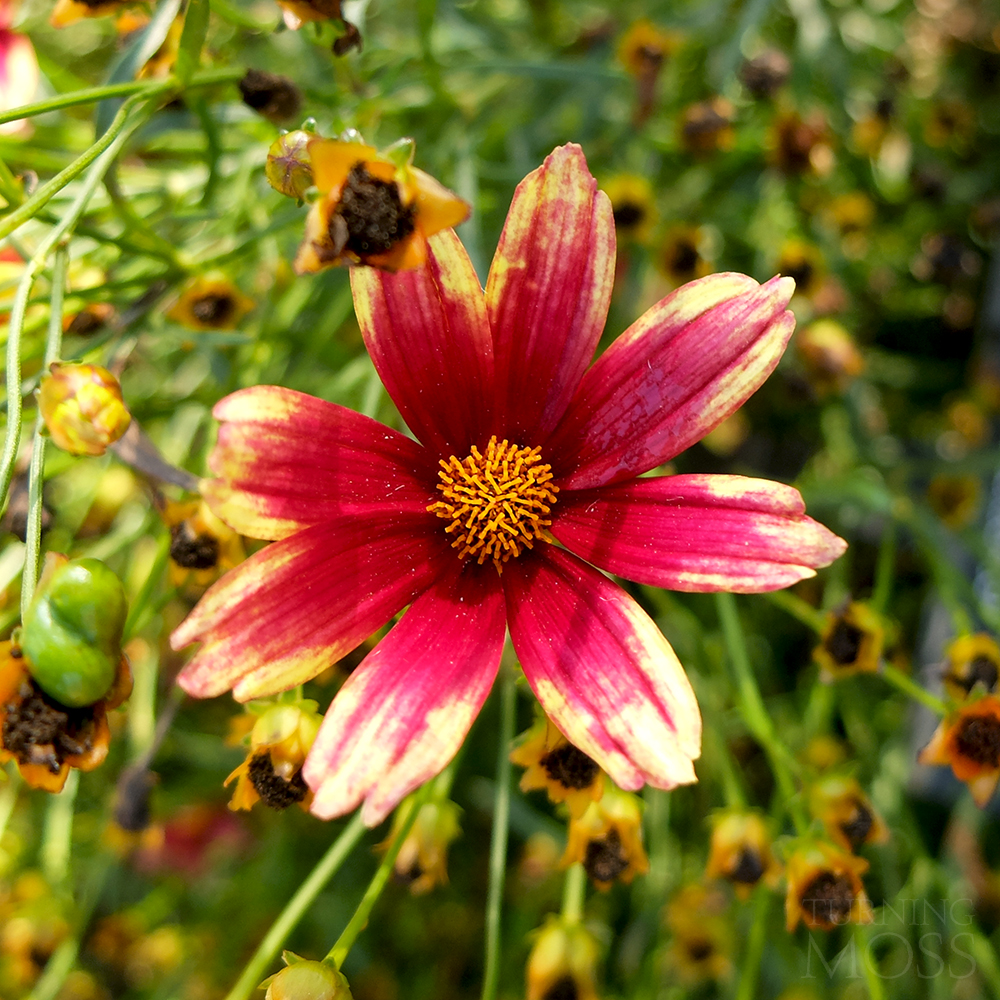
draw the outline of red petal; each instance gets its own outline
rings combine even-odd
[[[348,409],[292,390],[271,386],[257,386],[234,393],[217,404],[213,413],[221,423],[217,444],[208,464],[219,479],[204,483],[201,491],[214,512],[235,530],[252,538],[281,539],[300,529],[356,512],[378,510],[419,513],[437,498],[435,492],[423,485],[414,470],[426,469],[425,477],[435,478],[428,454],[419,444],[377,422]]]
[[[444,230],[428,239],[430,254],[424,268],[392,274],[369,268],[353,268],[351,278],[356,313],[369,353],[389,393],[410,429],[437,457],[467,456],[473,444],[482,444],[490,420],[493,371],[493,349],[481,287],[464,248],[452,230]]]
[[[613,283],[615,259],[615,231],[610,201],[598,190],[579,145],[570,144],[555,149],[540,167],[525,178],[517,188],[487,281],[486,297],[496,352],[499,434],[524,445],[539,445],[562,417],[594,353],[606,319]]]
[[[638,582],[676,590],[701,592],[722,590],[750,593],[779,589],[814,575],[815,569],[829,564],[843,553],[847,543],[805,515],[801,496],[793,488],[769,481],[733,476],[692,475],[651,478],[594,490],[560,493],[551,530],[562,544],[600,568]]]
[[[698,440],[738,408],[766,379],[782,354],[794,326],[794,318],[785,308],[795,286],[790,278],[775,278],[762,286],[742,274],[717,274],[686,284],[653,307],[625,332],[587,372],[567,415],[545,452],[555,471],[564,477],[559,486],[581,490],[634,477],[672,458]]]
[[[502,573],[511,637],[527,679],[549,717],[572,743],[593,758],[619,786],[634,791],[645,782],[667,789],[696,780],[692,762],[700,753],[701,720],[693,690],[676,656],[651,619],[620,587],[570,554],[551,545],[540,545],[529,557],[508,561]]]
[[[441,771],[456,753],[484,702],[497,672],[505,635],[505,614],[502,592],[492,568],[485,572],[456,562],[456,568],[418,598],[397,624],[349,678],[332,703],[302,773],[315,795],[310,811],[324,819],[350,812],[364,799],[363,819],[371,827],[380,822],[408,793]]]
[[[199,640],[204,644],[177,678],[182,689],[196,697],[212,697],[232,687],[235,698],[241,701],[273,694],[311,679],[362,642],[428,586],[455,560],[455,553],[448,548],[432,514],[418,518],[374,512],[307,528],[260,551],[215,583],[170,638],[175,650]]]

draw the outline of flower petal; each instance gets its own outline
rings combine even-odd
[[[502,592],[492,568],[485,572],[470,564],[464,570],[456,559],[456,567],[415,601],[399,622],[357,668],[334,699],[304,767],[303,776],[315,794],[311,811],[325,820],[349,812],[364,799],[363,819],[371,827],[380,822],[407,794],[443,769],[459,748],[488,693],[497,672],[505,635],[505,616]]]
[[[493,350],[482,291],[465,249],[452,230],[444,230],[428,239],[429,255],[425,268],[393,274],[357,267],[350,272],[356,314],[370,354],[383,383],[413,434],[438,457],[467,456],[473,443],[481,444],[490,420],[493,370]]]
[[[739,476],[685,475],[644,479],[595,490],[560,493],[551,531],[569,549],[600,568],[638,582],[675,590],[701,592],[724,590],[742,593],[757,593],[785,587],[815,574],[815,569],[829,564],[846,550],[846,543],[807,515],[799,491],[782,484]]]
[[[443,542],[432,515],[403,516],[374,511],[305,529],[258,552],[214,584],[170,638],[175,650],[199,639],[204,644],[179,675],[178,684],[195,697],[212,697],[232,687],[234,696],[241,701],[273,694],[309,680],[363,641],[433,582],[456,556]]]
[[[586,374],[566,417],[546,449],[563,488],[582,489],[611,483],[643,473],[673,457],[697,441],[739,407],[766,379],[782,355],[794,326],[794,317],[785,308],[795,287],[792,279],[776,277],[762,286],[744,275],[723,272],[686,284],[646,312],[601,357]]]
[[[572,143],[554,150],[543,164],[518,184],[489,274],[485,296],[497,355],[498,433],[524,445],[538,445],[562,417],[594,353],[606,319],[613,285],[615,260],[615,232],[610,200],[597,188],[580,147]]]
[[[569,553],[550,545],[539,546],[530,557],[507,562],[502,573],[511,637],[527,679],[544,710],[570,742],[597,761],[620,787],[633,791],[646,782],[665,790],[696,780],[692,762],[700,753],[701,720],[693,690],[674,652],[647,614],[617,585]]]
[[[305,527],[356,512],[378,510],[419,513],[437,498],[413,472],[425,466],[431,480],[434,474],[428,454],[416,442],[356,412],[304,394],[276,386],[256,386],[233,393],[218,403],[213,412],[221,423],[217,443],[208,464],[219,479],[203,482],[202,493],[214,513],[237,531],[253,538],[281,539]]]

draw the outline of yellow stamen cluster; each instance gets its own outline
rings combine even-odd
[[[519,556],[523,548],[532,548],[535,539],[545,539],[544,529],[552,523],[548,516],[559,488],[552,484],[551,466],[541,462],[540,449],[521,447],[492,436],[483,454],[475,445],[463,461],[454,456],[440,462],[438,489],[445,498],[428,506],[428,510],[451,522],[445,529],[446,533],[456,535],[451,547],[459,548],[459,557],[476,556],[479,565],[491,558],[499,571],[508,558]]]

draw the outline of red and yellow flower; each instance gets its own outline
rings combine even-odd
[[[676,656],[648,615],[606,573],[682,591],[762,592],[789,586],[840,556],[846,543],[805,515],[801,496],[791,487],[738,476],[643,476],[703,437],[743,403],[773,370],[792,332],[791,280],[778,278],[762,285],[740,274],[717,274],[686,285],[656,304],[589,367],[607,316],[616,262],[610,201],[599,192],[578,146],[561,147],[518,186],[484,294],[464,248],[451,230],[431,237],[426,266],[396,274],[356,267],[351,275],[357,317],[372,360],[414,438],[408,437],[355,412],[281,387],[260,386],[233,393],[214,409],[221,424],[203,495],[216,514],[245,536],[276,540],[216,583],[171,637],[176,649],[199,640],[203,645],[178,677],[184,691],[201,698],[232,690],[240,701],[273,694],[316,676],[409,605],[408,610],[348,679],[334,700],[303,770],[318,817],[340,816],[364,801],[365,822],[376,824],[408,793],[440,771],[459,748],[494,682],[507,628],[527,679],[545,712],[568,740],[600,765],[622,789],[693,783],[702,727],[693,691]]]
[[[787,861],[786,925],[789,932],[793,931],[801,920],[809,929],[828,930],[849,922],[865,924],[873,920],[872,909],[860,878],[869,866],[868,862],[823,841],[802,840],[794,847]]]
[[[989,694],[975,701],[964,704],[942,720],[926,747],[922,750],[918,758],[919,763],[933,765],[949,765],[957,778],[967,784],[977,805],[983,808],[993,795],[1000,780],[1000,699]]]
[[[297,273],[311,273],[340,264],[363,264],[391,271],[406,270],[423,266],[428,256],[427,237],[467,219],[469,205],[426,173],[412,166],[413,142],[401,143],[382,154],[364,143],[315,138],[306,144],[314,183],[321,196],[313,204],[307,218],[305,236],[294,262]]]
[[[0,0],[0,112],[5,112],[29,103],[35,95],[39,81],[39,68],[34,48],[29,38],[12,30],[18,0]],[[13,134],[25,129],[28,120],[20,119],[0,125],[0,134]]]

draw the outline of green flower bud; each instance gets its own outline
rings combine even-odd
[[[125,594],[120,580],[104,563],[90,557],[71,560],[49,553],[45,571],[34,599],[24,618],[20,643],[34,681],[47,694],[67,707],[81,707],[95,703],[108,693],[115,679],[122,654],[121,644],[127,609]]]
[[[266,981],[267,990],[264,1000],[351,1000],[350,988],[344,976],[335,968],[327,963],[300,959],[286,952],[284,960],[292,962],[287,967]]]
[[[316,138],[315,134],[302,130],[295,130],[281,136],[273,142],[268,152],[265,168],[265,172],[268,182],[274,189],[287,196],[302,200],[313,183],[313,172],[307,143]]]

